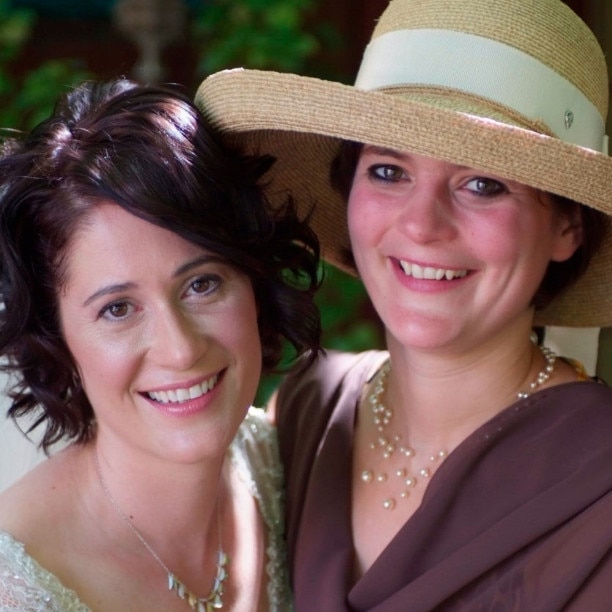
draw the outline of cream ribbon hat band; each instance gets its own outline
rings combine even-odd
[[[385,33],[373,40],[366,49],[355,84],[358,89],[373,90],[404,86],[433,86],[458,90],[496,102],[548,127],[551,133],[566,142],[607,154],[607,138],[605,134],[605,123],[597,108],[577,87],[534,57],[508,45],[483,37],[454,31],[426,29],[411,30],[403,29]],[[504,71],[500,72],[499,66],[504,66]]]

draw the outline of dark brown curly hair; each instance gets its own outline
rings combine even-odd
[[[273,161],[270,157],[248,157],[224,147],[191,101],[182,93],[171,88],[138,85],[124,78],[104,83],[86,82],[59,100],[53,114],[21,139],[6,139],[0,161],[0,353],[6,358],[3,368],[16,376],[9,416],[34,416],[32,428],[45,424],[41,446],[46,450],[60,439],[83,441],[90,438],[94,414],[60,329],[57,296],[65,280],[65,260],[71,238],[87,219],[89,212],[103,201],[115,203],[131,214],[166,229],[226,259],[251,279],[258,306],[264,370],[278,369],[285,340],[308,362],[320,351],[320,317],[312,298],[319,284],[319,245],[316,237],[304,219],[299,219],[290,198],[281,208],[270,208],[258,183]]]

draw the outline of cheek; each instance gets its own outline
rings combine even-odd
[[[258,315],[256,306],[253,300],[252,306],[244,316],[245,326],[242,334],[244,350],[248,351],[249,358],[257,368],[259,377],[261,368],[261,357],[262,351],[258,320]]]
[[[237,353],[237,358],[242,359],[246,366],[254,366],[257,370],[260,366],[261,352],[261,344],[259,332],[257,306],[252,291],[246,291],[234,301],[233,307],[226,309],[223,315],[224,323],[218,328],[224,330],[222,343]]]
[[[521,223],[520,215],[512,210],[498,210],[494,214],[478,216],[472,219],[469,225],[469,231],[467,236],[468,242],[473,253],[491,263],[497,262],[504,263],[511,259],[519,258],[523,255],[527,256],[531,248],[525,248],[533,233],[528,224]]]
[[[138,341],[111,341],[96,334],[88,333],[85,329],[81,329],[78,335],[69,333],[65,335],[68,348],[76,364],[85,392],[90,396],[90,400],[94,405],[96,400],[95,396],[102,393],[107,394],[116,389],[124,387],[130,379],[137,361],[138,349]]]
[[[232,354],[237,367],[237,373],[240,381],[238,392],[241,404],[253,404],[262,373],[262,350],[258,322],[257,311],[254,301],[250,305],[243,304],[242,308],[235,311],[228,322],[227,328],[228,332],[224,344]]]
[[[357,184],[352,189],[349,197],[347,211],[347,219],[350,239],[354,251],[358,252],[361,248],[370,244],[374,244],[384,222],[382,211],[371,202],[366,189],[362,188]]]
[[[261,355],[261,343],[257,318],[252,316],[252,312],[243,314],[241,318],[233,320],[233,329],[231,335],[227,340],[227,344],[233,346],[241,358],[246,359],[247,365],[254,363],[256,366]]]

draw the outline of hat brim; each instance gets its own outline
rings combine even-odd
[[[478,169],[552,193],[561,195],[612,216],[612,157],[526,129],[381,92],[358,90],[352,86],[297,75],[253,70],[232,70],[215,74],[205,80],[196,92],[196,104],[216,128],[226,135],[232,144],[238,144],[249,152],[274,155],[277,161],[267,176],[267,195],[273,200],[290,192],[303,213],[312,212],[312,224],[320,239],[323,257],[336,266],[353,273],[346,221],[346,204],[329,182],[330,165],[343,139],[407,151]],[[572,326],[612,326],[612,228],[609,223],[604,243],[581,278],[547,308],[536,314],[536,324]]]

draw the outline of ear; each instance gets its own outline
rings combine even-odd
[[[551,256],[552,261],[560,262],[568,260],[576,251],[583,241],[583,225],[580,205],[576,204],[570,211],[558,212],[556,216],[555,225],[555,239]]]

